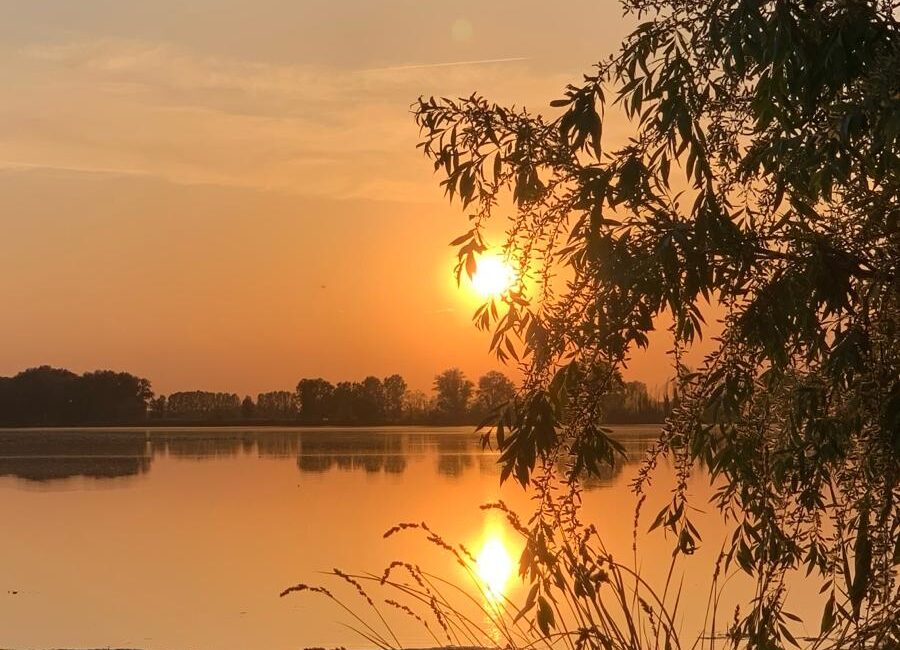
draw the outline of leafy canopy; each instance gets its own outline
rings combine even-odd
[[[487,249],[485,229],[506,200],[515,204],[503,250],[519,267],[519,285],[498,301],[490,300],[475,313],[476,323],[494,331],[492,348],[501,359],[521,359],[526,377],[517,400],[500,415],[495,431],[504,473],[524,483],[566,461],[572,476],[613,460],[618,450],[603,427],[602,396],[635,347],[646,347],[657,316],[671,315],[679,399],[655,452],[672,456],[683,477],[703,463],[718,486],[716,505],[737,518],[732,546],[725,557],[758,579],[757,596],[735,629],[755,647],[777,647],[792,639],[783,619],[783,572],[802,566],[824,577],[828,599],[821,626],[823,636],[881,647],[898,639],[900,528],[900,351],[898,333],[900,66],[897,0],[624,0],[625,10],[643,20],[616,52],[554,102],[551,118],[493,104],[478,95],[456,100],[423,98],[414,106],[424,152],[442,175],[446,193],[470,212],[471,228],[453,243],[459,248],[458,273],[473,273],[478,255]],[[681,365],[681,352],[705,331],[703,303],[710,301],[725,315],[715,350],[695,373]],[[698,541],[681,488],[654,523],[675,531],[682,552],[690,552]],[[609,119],[628,121],[632,135],[624,142],[609,144],[602,128]],[[657,457],[652,456],[634,488],[641,492]]]

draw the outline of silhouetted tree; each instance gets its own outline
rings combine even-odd
[[[297,394],[287,391],[271,391],[273,392],[260,393],[257,398],[256,405],[256,416],[263,419],[287,420],[296,418],[299,414],[299,407]]]
[[[105,370],[86,373],[80,376],[67,370],[43,366],[26,370],[11,378],[4,378],[0,385],[0,424],[8,426],[65,426],[91,424],[130,424],[143,421],[146,417],[147,404],[152,397],[149,381],[129,374]]]
[[[385,378],[383,382],[384,394],[384,415],[387,421],[394,423],[400,422],[403,415],[403,402],[407,389],[407,383],[398,373]]]
[[[434,388],[436,392],[435,405],[435,415],[441,422],[461,422],[466,419],[468,403],[473,391],[473,384],[459,368],[452,368],[444,371],[435,377]]]
[[[403,411],[402,420],[406,423],[421,423],[427,421],[430,415],[432,408],[431,401],[425,393],[421,391],[411,391],[407,390],[404,395],[403,400]]]
[[[22,371],[2,384],[3,393],[0,397],[0,415],[7,426],[60,426],[77,422],[77,375],[67,370],[43,366]]]
[[[516,386],[511,380],[499,371],[490,371],[478,379],[478,387],[472,409],[480,418],[494,410],[497,406],[507,403],[515,397],[516,391]]]
[[[202,391],[185,391],[173,393],[168,397],[167,411],[169,419],[187,421],[219,421],[236,419],[240,417],[241,409],[241,401],[237,394]]]
[[[253,419],[256,415],[256,405],[251,397],[249,396],[245,396],[241,403],[241,415],[242,419]]]
[[[310,379],[304,378],[299,381],[296,389],[301,417],[305,422],[316,423],[323,421],[328,415],[331,408],[331,402],[335,388],[331,383],[321,378]]]
[[[276,391],[260,394],[256,403],[249,395],[240,402],[235,394],[200,391],[183,391],[154,397],[148,381],[126,373],[99,371],[78,375],[65,370],[42,367],[26,370],[13,377],[0,377],[0,426],[55,426],[132,424],[148,420],[197,423],[260,419],[287,421],[297,419],[310,424],[333,423],[368,425],[391,423],[420,424],[430,422],[445,424],[464,424],[483,416],[492,406],[508,399],[515,393],[513,384],[499,372],[491,372],[480,378],[478,390],[473,401],[471,383],[456,369],[444,373],[436,379],[437,398],[431,401],[422,391],[407,391],[405,380],[399,375],[388,376],[383,382],[372,375],[359,382],[340,382],[336,388],[323,379],[305,379],[298,383],[298,392]],[[607,397],[609,422],[656,422],[659,418],[648,414],[668,412],[665,405],[647,396],[646,386],[636,383],[622,385]],[[307,395],[307,411],[301,408],[300,393]]]
[[[334,422],[343,423],[353,423],[355,420],[355,406],[356,398],[359,388],[357,383],[346,381],[342,381],[337,383],[334,389],[328,413],[328,419]]]
[[[149,400],[148,405],[148,418],[155,420],[160,420],[165,418],[167,413],[167,399],[165,395],[160,395]]]
[[[631,381],[622,383],[603,399],[606,421],[612,423],[653,423],[662,422],[668,411],[665,403],[650,396],[646,384],[638,381]]]
[[[354,420],[361,423],[383,423],[385,418],[385,393],[383,383],[378,377],[369,376],[355,386],[354,403],[353,408]]]
[[[77,380],[77,420],[83,423],[104,424],[136,423],[144,420],[147,414],[147,405],[153,394],[150,388],[150,382],[127,373],[103,370],[85,373]]]

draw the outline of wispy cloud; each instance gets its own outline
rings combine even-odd
[[[476,87],[489,88],[494,99],[519,103],[539,96],[542,101],[562,85],[562,80],[536,77],[523,63],[530,59],[523,56],[401,65],[363,70],[320,65],[271,63],[212,56],[165,43],[104,38],[69,42],[34,44],[21,50],[10,70],[23,76],[0,120],[0,142],[11,165],[155,175],[179,183],[207,183],[340,197],[400,200],[438,200],[426,191],[434,184],[416,149],[417,131],[407,108],[420,94],[467,95]]]
[[[88,165],[51,165],[39,163],[5,160],[0,160],[0,171],[51,171],[118,176],[148,176],[147,172],[135,169],[126,169],[119,167],[109,168],[99,167]]]

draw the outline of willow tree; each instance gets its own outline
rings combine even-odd
[[[445,192],[468,210],[471,228],[457,239],[460,274],[473,273],[488,244],[486,228],[511,203],[502,249],[520,270],[519,286],[477,310],[476,323],[494,332],[492,348],[499,357],[520,359],[526,372],[519,398],[497,416],[496,441],[502,451],[503,476],[526,482],[555,471],[565,460],[571,480],[616,459],[616,445],[604,427],[600,396],[634,349],[648,346],[648,332],[667,314],[672,323],[679,401],[634,488],[640,493],[659,455],[670,455],[683,479],[701,465],[718,487],[714,499],[722,513],[735,516],[733,543],[724,558],[756,578],[756,595],[732,631],[752,647],[780,647],[792,638],[784,617],[784,573],[801,568],[822,576],[826,588],[821,637],[839,646],[896,647],[900,643],[897,568],[900,557],[900,355],[898,324],[900,76],[900,37],[897,0],[624,0],[625,10],[642,21],[616,52],[550,104],[551,117],[494,104],[477,95],[456,100],[423,98],[414,106],[424,152],[443,176]],[[653,522],[677,533],[679,551],[692,552],[699,534],[687,517],[684,489],[675,489],[671,503]],[[721,336],[701,367],[689,373],[679,355],[706,330],[704,313],[721,313]],[[629,125],[630,138],[610,145],[602,127],[613,118]]]

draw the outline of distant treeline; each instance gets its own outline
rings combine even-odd
[[[457,368],[445,370],[434,378],[432,395],[410,389],[402,376],[394,374],[383,379],[373,376],[355,382],[345,381],[334,384],[322,378],[302,378],[293,391],[272,391],[242,398],[236,393],[197,391],[176,392],[169,395],[155,395],[148,380],[127,373],[102,370],[79,375],[67,370],[43,366],[26,370],[12,377],[0,377],[0,426],[14,427],[85,426],[155,424],[291,424],[314,425],[472,424],[482,421],[495,407],[512,399],[516,393],[515,385],[502,372],[490,371],[473,383]],[[623,382],[618,391],[603,397],[610,423],[661,423],[669,409],[668,396],[660,400],[650,396],[645,385],[639,382]]]

